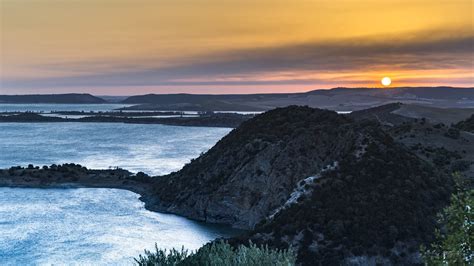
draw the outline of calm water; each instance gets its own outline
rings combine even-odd
[[[120,167],[135,172],[142,171],[146,173],[156,175],[163,174],[178,170],[186,163],[211,147],[231,130],[226,128],[184,127],[160,125],[147,125],[115,123],[0,123],[0,168],[5,168],[16,165],[24,166],[28,164],[45,165],[73,162],[92,168],[104,169],[111,167]]]
[[[162,248],[179,248],[183,246],[190,249],[198,248],[208,241],[234,233],[231,229],[200,224],[178,216],[150,212],[144,209],[143,203],[138,200],[138,195],[129,191],[109,189],[36,189],[0,188],[0,265],[102,264],[113,265],[133,264],[133,259],[145,249],[153,249],[155,243]],[[231,129],[217,128],[179,127],[160,125],[143,125],[112,123],[103,124],[97,123],[0,123],[0,167],[4,168],[16,165],[45,165],[70,162],[79,163],[90,168],[105,168],[118,166],[135,172],[140,171],[156,175],[178,170],[186,163],[211,147],[221,138],[228,133]],[[37,111],[66,110],[105,111],[120,107],[116,105],[0,105],[0,111]]]
[[[45,112],[45,113],[53,111],[86,111],[84,112],[93,111],[111,111],[117,109],[126,107],[133,106],[133,104],[119,104],[115,103],[109,104],[8,104],[0,103],[0,112],[23,112],[27,111],[38,112]],[[260,111],[219,111],[216,113],[228,113],[251,114],[256,114],[263,113]],[[125,112],[133,113],[134,112],[155,112],[152,110],[126,110]],[[191,115],[195,115],[199,113],[196,111],[185,111],[184,113]],[[164,112],[170,111],[169,109]],[[176,110],[178,112],[182,112],[177,110]]]
[[[133,258],[143,253],[143,249],[153,250],[155,243],[162,248],[180,248],[184,246],[190,249],[196,249],[209,241],[235,233],[228,229],[198,223],[173,215],[156,213],[145,210],[142,203],[138,199],[138,195],[129,191],[110,189],[22,189],[0,188],[0,265],[47,265],[56,264],[95,265],[99,264],[116,265],[129,265],[133,263]]]

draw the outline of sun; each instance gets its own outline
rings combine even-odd
[[[391,82],[391,79],[389,77],[386,77],[382,78],[381,82],[383,86],[390,86]]]

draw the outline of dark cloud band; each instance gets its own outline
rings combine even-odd
[[[201,56],[190,58],[183,63],[178,63],[165,67],[150,67],[150,63],[147,59],[146,64],[140,64],[140,60],[132,65],[127,62],[79,62],[58,66],[72,71],[97,68],[99,73],[83,75],[35,79],[3,80],[2,87],[12,88],[16,87],[87,86],[174,86],[197,85],[253,85],[329,83],[329,81],[319,78],[282,78],[278,80],[266,81],[260,80],[258,76],[272,73],[287,72],[297,73],[302,72],[324,73],[365,71],[381,69],[402,70],[463,69],[473,69],[474,55],[474,36],[469,34],[432,34],[424,32],[416,34],[411,38],[400,39],[387,37],[382,39],[375,38],[342,40],[327,42],[318,42],[253,49],[236,50],[211,53]],[[238,79],[225,81],[230,77],[238,77]],[[50,65],[42,67],[52,68],[59,67]],[[473,77],[463,77],[468,79]]]

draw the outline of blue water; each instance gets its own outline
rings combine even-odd
[[[234,234],[232,230],[198,223],[173,215],[156,213],[145,210],[142,203],[138,199],[138,195],[128,191],[112,189],[36,189],[0,188],[0,265],[72,265],[133,265],[133,258],[143,253],[143,249],[153,250],[155,243],[162,248],[180,248],[184,246],[190,249],[196,249],[211,240]]]
[[[232,129],[224,128],[190,127],[168,126],[164,125],[109,123],[0,123],[0,168],[5,168],[17,165],[25,166],[29,164],[40,165],[46,165],[75,162],[90,168],[105,169],[111,167],[120,167],[135,172],[141,171],[153,175],[166,174],[180,169],[183,165],[207,150]]]
[[[133,265],[133,259],[145,249],[153,249],[155,244],[162,248],[180,248],[197,249],[208,241],[235,233],[231,229],[202,224],[177,216],[146,211],[138,199],[139,195],[125,190],[84,188],[78,189],[40,189],[0,188],[0,265],[92,265],[102,264],[109,265]],[[81,164],[90,168],[120,167],[136,172],[141,171],[154,175],[166,174],[180,169],[183,165],[207,150],[231,130],[223,128],[176,127],[175,126],[110,123],[0,123],[0,168],[26,164],[45,165],[72,162]],[[117,108],[117,106],[95,105],[64,105],[63,110],[86,110],[96,111]],[[21,111],[41,111],[60,110],[60,105],[37,105],[23,105]],[[16,110],[21,105],[7,105]],[[0,111],[5,109],[5,105],[0,105]]]

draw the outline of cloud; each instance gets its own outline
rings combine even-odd
[[[349,39],[320,42],[312,42],[251,49],[244,49],[214,52],[181,60],[166,62],[150,59],[136,59],[132,62],[121,60],[65,63],[39,66],[53,71],[61,69],[75,74],[44,78],[24,79],[4,79],[1,86],[7,88],[26,87],[109,86],[175,86],[198,85],[246,85],[299,84],[330,84],[334,78],[327,78],[327,73],[357,73],[382,71],[413,71],[451,69],[471,69],[470,76],[459,77],[459,80],[472,80],[472,73],[474,57],[474,35],[466,33],[453,33],[422,32],[408,35],[404,39],[391,36],[377,36],[369,38]],[[355,83],[364,83],[359,80],[354,80]]]

